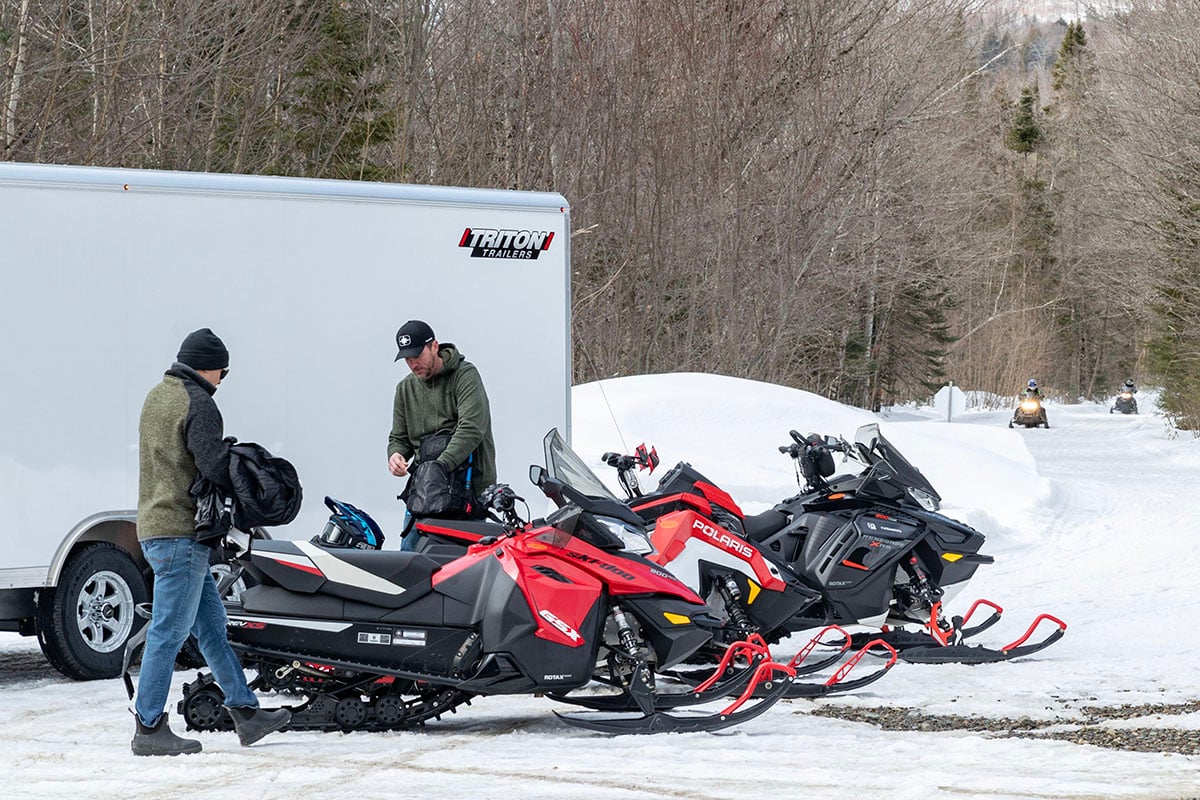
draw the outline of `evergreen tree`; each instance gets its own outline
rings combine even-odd
[[[1071,80],[1073,75],[1086,71],[1086,54],[1087,41],[1082,22],[1072,22],[1068,25],[1055,62],[1052,73],[1052,87],[1057,91],[1063,91]]]
[[[1039,94],[1036,85],[1023,88],[1017,104],[1012,125],[1007,134],[1005,143],[1008,148],[1024,155],[1035,152],[1043,142],[1044,135],[1036,116],[1037,104]]]
[[[391,140],[395,131],[395,112],[383,101],[387,85],[382,78],[382,57],[371,45],[367,12],[357,3],[329,2],[319,21],[317,44],[295,77],[286,120],[292,125],[294,154],[301,160],[294,172],[310,177],[374,180],[384,180],[394,178],[377,155],[377,149]]]

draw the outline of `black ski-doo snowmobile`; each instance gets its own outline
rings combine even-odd
[[[641,520],[618,502],[591,498],[535,466],[530,479],[563,506],[548,518],[521,525],[485,523],[493,533],[456,558],[353,547],[334,530],[326,542],[256,541],[236,562],[257,582],[227,606],[229,638],[246,666],[258,671],[251,688],[301,694],[288,729],[377,730],[409,728],[454,710],[478,694],[542,694],[597,710],[557,715],[572,725],[610,733],[717,730],[755,718],[788,691],[794,670],[772,662],[753,642],[735,644],[705,687],[669,692],[663,675],[709,642],[719,622],[708,618],[704,602],[673,576],[634,551],[649,551]],[[190,729],[209,730],[231,726],[220,691],[210,675],[186,684],[178,709]],[[672,713],[672,709],[717,701],[724,707],[712,713]],[[595,681],[608,686],[608,693],[571,694]],[[511,506],[511,489],[494,493]]]
[[[859,428],[854,444],[837,437],[803,436],[792,430],[792,443],[778,448],[793,458],[805,491],[756,516],[746,516],[732,497],[683,461],[663,476],[654,494],[641,495],[633,469],[650,467],[644,448],[635,456],[604,455],[622,473],[620,480],[630,494],[629,504],[645,521],[657,523],[650,537],[660,555],[654,559],[683,577],[694,569],[685,563],[703,558],[697,541],[729,547],[734,552],[748,548],[793,573],[822,596],[822,601],[783,623],[788,630],[797,631],[832,624],[883,627],[883,634],[855,637],[856,645],[876,637],[898,649],[906,661],[980,663],[1005,660],[1039,651],[1061,638],[1066,624],[1048,614],[1039,615],[1021,638],[999,649],[966,644],[962,641],[998,623],[1002,608],[988,600],[976,601],[962,618],[945,619],[941,610],[963,588],[980,565],[992,563],[992,557],[979,553],[986,537],[968,525],[938,513],[941,497],[925,477],[881,434],[876,423]],[[688,507],[713,525],[663,528],[663,518]],[[862,464],[861,473],[833,476],[835,451]],[[1027,642],[1043,621],[1059,626],[1041,642]],[[979,608],[990,609],[989,617],[973,627],[968,623]],[[920,625],[925,632],[905,631],[903,625]]]
[[[1009,429],[1019,425],[1029,428],[1035,428],[1039,426],[1049,428],[1047,413],[1039,396],[1028,394],[1021,398],[1012,418],[1008,424]]]

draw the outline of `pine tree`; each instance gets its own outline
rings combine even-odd
[[[381,78],[382,69],[381,58],[370,44],[367,13],[354,3],[329,2],[319,22],[319,42],[296,75],[289,106],[288,120],[293,127],[295,155],[302,160],[296,171],[308,177],[378,180],[394,178],[376,157],[376,149],[391,140],[395,132],[394,110],[387,107],[383,100],[386,84]]]
[[[1023,88],[1017,104],[1013,122],[1007,134],[1005,143],[1008,148],[1024,155],[1035,152],[1043,142],[1044,135],[1036,116],[1036,108],[1039,94],[1036,85]]]
[[[1057,92],[1066,89],[1073,75],[1086,71],[1086,54],[1087,41],[1082,22],[1070,22],[1068,26],[1059,50],[1052,72],[1052,86]]]

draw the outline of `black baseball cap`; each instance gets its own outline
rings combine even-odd
[[[423,321],[417,320],[410,320],[400,327],[396,335],[396,343],[399,351],[394,361],[417,357],[430,342],[434,341],[435,336],[431,327]]]

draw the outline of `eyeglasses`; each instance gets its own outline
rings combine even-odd
[[[223,368],[220,372],[220,379],[223,380],[228,376],[229,372],[229,368]]]

